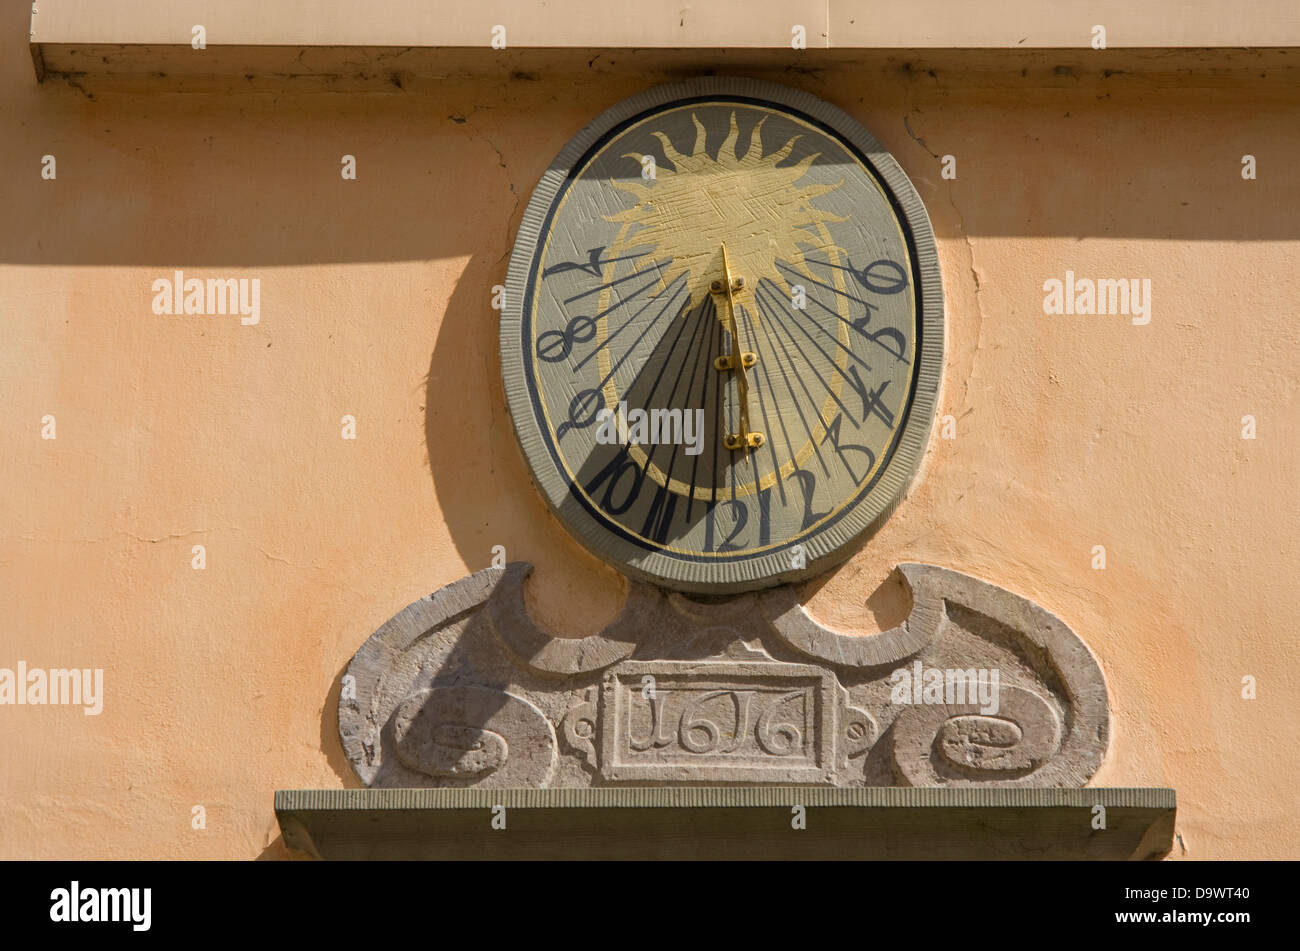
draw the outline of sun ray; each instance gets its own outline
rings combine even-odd
[[[773,164],[778,163],[788,157],[797,141],[802,137],[799,135],[794,135],[788,142],[769,157],[768,160]]]
[[[654,132],[653,135],[661,142],[666,158],[676,167],[681,168],[682,164],[686,161],[686,157],[677,151],[666,134],[662,132]]]
[[[696,130],[696,138],[692,150],[692,154],[696,156],[702,155],[705,151],[706,145],[706,129],[702,122],[693,113],[692,120]]]
[[[765,115],[758,119],[752,131],[750,145],[743,160],[744,165],[751,166],[758,163],[762,157],[761,129],[767,118]]]
[[[731,157],[738,160],[739,158],[735,148],[739,133],[735,112],[733,111],[730,116],[728,133],[719,150],[719,160],[720,162],[725,154],[730,153]]]

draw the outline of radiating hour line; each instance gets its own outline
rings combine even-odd
[[[671,362],[672,356],[681,340],[683,334],[689,323],[689,311],[684,315],[669,351],[664,357],[660,364],[659,370],[645,401],[645,408],[650,408],[654,397],[667,369]],[[680,377],[680,365],[679,367],[679,379]]]
[[[670,311],[674,302],[686,284],[682,285],[666,303],[664,308],[650,321],[632,344],[614,364],[608,374],[604,377],[591,390],[581,391],[580,397],[587,393],[598,394],[613,377],[647,334],[662,317],[666,313]],[[570,420],[559,427],[556,431],[557,438],[562,436],[571,428],[580,428],[572,416],[573,410],[571,406],[570,411]],[[588,425],[594,420],[594,414],[592,419],[582,424],[582,428]],[[662,293],[651,300],[656,302],[664,295]]]
[[[846,291],[842,291],[830,284],[825,283],[807,275],[801,273],[782,262],[778,261],[775,265],[781,270],[786,271],[795,277],[801,282],[807,282],[829,290],[836,295],[861,304],[869,308],[879,308],[860,298]],[[817,261],[813,259],[804,259],[809,263],[830,263]]]
[[[841,410],[852,418],[851,412],[849,408],[832,389],[827,379],[819,374],[816,378],[826,390],[829,396],[840,406]],[[807,355],[784,322],[780,320],[774,311],[773,322],[789,336],[793,344],[800,353],[801,357],[806,361]],[[830,355],[820,348],[809,334],[809,338],[824,358],[828,360],[832,368],[837,369]],[[761,293],[762,289],[761,283],[759,293]]]
[[[734,400],[731,395],[733,390],[732,382],[735,378],[735,374],[728,374],[726,380],[727,401],[726,408],[727,422],[727,433],[737,432],[738,426],[735,418],[738,414],[738,385],[736,389],[737,395]],[[728,454],[724,457],[726,474],[731,490],[731,500],[736,501],[736,480],[735,476],[736,458],[733,450],[728,450]],[[727,352],[732,354],[734,358],[740,357],[740,342],[732,337],[729,329],[724,327],[724,332],[727,336],[728,345]],[[719,392],[721,398],[722,384],[720,383]]]
[[[716,505],[717,497],[717,484],[719,480],[718,464],[719,460],[719,446],[722,440],[722,390],[724,383],[723,379],[719,376],[715,401],[715,428],[714,451],[712,478],[712,503]],[[721,352],[724,331],[718,321],[719,327],[717,352]]]
[[[663,316],[671,311],[678,297],[685,288],[685,283],[672,294],[658,314],[650,320],[640,334],[613,365],[608,374],[599,381],[594,388],[599,391],[609,382],[648,333]],[[614,334],[601,346],[607,346]],[[654,297],[653,301],[658,301],[663,294]]]
[[[800,321],[797,316],[786,309],[784,298],[775,290],[776,286],[773,282],[764,279],[767,283],[769,291],[775,298],[774,306],[779,306],[794,325],[798,326],[820,352],[834,365],[834,361],[816,342],[804,325],[805,321]],[[859,363],[869,372],[873,372],[873,368],[849,346],[839,341],[837,336],[833,334],[815,321],[810,322],[829,338],[832,342],[849,356]],[[761,289],[763,281],[759,281]]]
[[[643,252],[635,254],[603,259],[599,256],[604,252],[605,248],[589,249],[588,256],[588,261],[584,263],[573,261],[560,262],[542,271],[543,280],[556,274],[577,270],[595,277],[599,278],[601,267],[627,260],[635,260],[653,252]]]
[[[905,360],[864,328],[859,326],[855,321],[845,318],[836,311],[817,298],[813,296],[810,300],[837,320],[847,325],[866,340],[882,349],[896,361],[910,365],[911,361]],[[868,307],[868,316],[872,309],[881,309],[850,294],[843,294],[833,287],[808,278],[793,271],[800,280],[806,280],[818,286],[825,287],[838,295],[863,304]],[[811,263],[830,263],[807,259]],[[821,327],[814,322],[815,326]]]
[[[787,366],[790,362],[790,355],[783,341],[769,334],[767,320],[760,320],[759,324],[769,342],[774,338],[780,345],[785,359],[777,361],[784,381],[791,396],[791,400],[807,433],[809,442],[813,444],[815,454],[827,477],[829,478],[829,468],[820,453],[820,448],[814,439],[812,428],[808,422],[799,399],[790,382]],[[796,373],[795,378],[800,384],[810,405],[815,407],[816,403],[801,376]],[[767,315],[767,307],[756,292],[755,299],[763,316]],[[774,315],[771,320],[775,322]]]
[[[573,372],[577,372],[599,351],[609,346],[620,333],[634,322],[644,311],[657,302],[680,280],[685,281],[686,274],[682,274],[673,280],[663,291],[648,299],[644,305],[633,314],[612,334],[607,337],[605,341],[597,346],[573,367]],[[620,304],[597,315],[595,319],[599,319],[617,308]],[[674,291],[674,298],[678,292]]]
[[[708,336],[707,330],[709,316],[702,305],[697,329],[705,332],[699,333],[697,338],[696,332],[692,332],[692,340],[686,355],[685,362],[690,364],[692,368],[683,403],[689,404],[696,374],[699,368],[699,358],[696,354],[696,343],[703,345]],[[664,482],[665,491],[671,491],[671,484],[680,446],[674,443]],[[668,404],[670,409],[676,401],[677,389],[685,363],[679,369],[678,376],[669,395]],[[686,414],[691,411],[688,405],[682,407],[683,417],[683,437],[685,432]],[[687,519],[688,523],[692,499],[687,500]],[[647,469],[654,450],[658,446],[652,446],[651,451],[647,458]],[[702,432],[697,432],[697,437],[702,439]],[[692,483],[692,497],[695,488]],[[698,460],[697,454],[693,459]]]
[[[811,301],[824,310],[834,318],[839,321],[846,324],[853,330],[870,342],[878,346],[896,360],[900,359],[892,351],[863,328],[857,326],[855,322],[844,317],[821,301],[813,297]],[[829,331],[813,320],[813,325],[829,335]]]
[[[717,336],[720,329],[720,324],[716,319],[716,310],[711,297],[706,300],[703,310],[710,325],[710,333],[706,334],[706,340],[711,341]],[[697,479],[700,454],[693,457],[690,494],[688,498],[686,518],[690,520],[697,487]],[[712,370],[711,359],[707,362],[703,383],[703,388],[701,400],[701,409],[707,408],[708,402],[709,381],[712,375],[708,370]],[[709,346],[706,353],[711,354],[716,351],[717,346]],[[714,466],[716,471],[716,446],[717,440],[715,438],[715,459]]]
[[[692,363],[691,357],[699,331],[703,323],[702,309],[689,338],[685,358],[677,363],[677,373],[665,404],[670,410],[673,406],[675,395],[687,363]],[[689,321],[689,312],[669,352],[666,357],[649,395],[646,400],[646,409],[652,408],[654,396],[665,371],[671,361],[684,330]],[[671,474],[679,445],[674,441],[666,483],[671,481]],[[648,451],[645,466],[647,470],[660,443],[652,442]],[[692,381],[696,371],[692,369]],[[683,431],[685,424],[685,418],[683,414]]]
[[[767,411],[764,396],[764,387],[755,387],[758,392],[764,427],[768,432],[766,441],[772,458],[772,465],[782,504],[787,502],[784,486],[784,481],[780,476],[780,469],[775,450],[775,441],[772,437],[770,421]],[[745,322],[747,337],[754,342],[754,350],[759,351],[757,334],[754,328],[754,321],[748,313],[747,309],[742,307],[740,312]],[[759,364],[760,369],[767,381],[767,389],[771,391],[775,401],[775,392],[771,385],[770,375],[765,362],[760,355]],[[775,414],[782,428],[787,448],[791,448],[789,437],[786,431],[784,421],[779,414]],[[757,469],[755,475],[756,489],[758,484]]]
[[[607,283],[599,284],[593,288],[580,293],[573,297],[563,300],[566,305],[590,295],[616,286],[643,276],[648,272],[644,270],[637,270],[626,276]],[[661,271],[670,261],[652,262],[651,267],[655,268],[657,273],[647,286],[651,286],[661,278]],[[640,288],[629,299],[633,299],[645,288]]]

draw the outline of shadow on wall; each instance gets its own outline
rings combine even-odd
[[[506,561],[528,561],[539,566],[547,601],[536,605],[539,622],[560,634],[586,635],[601,629],[622,603],[622,578],[576,543],[549,513],[543,497],[533,485],[506,404],[499,357],[499,316],[491,306],[492,286],[504,281],[505,261],[477,254],[466,265],[448,302],[431,358],[426,386],[425,431],[428,461],[441,517],[470,573],[490,566],[499,546]]]
[[[27,44],[30,4],[5,4],[0,77],[0,159],[8,169],[32,166],[35,188],[8,176],[4,199],[13,226],[0,233],[0,264],[232,267],[446,259],[491,249],[503,259],[483,276],[500,280],[520,213],[542,171],[567,139],[605,108],[651,85],[719,70],[718,57],[701,50],[699,69],[666,68],[645,50],[626,57],[647,67],[598,73],[548,71],[545,64],[583,62],[548,51],[512,51],[512,57],[536,59],[539,68],[448,79],[416,78],[405,87],[367,93],[299,93],[288,80],[277,91],[183,92],[160,76],[131,91],[91,91],[73,77],[35,81]],[[1004,65],[997,87],[948,70],[937,53],[935,69],[921,73],[880,50],[851,65],[795,73],[775,55],[769,68],[738,67],[736,72],[802,87],[846,109],[893,152],[925,198],[939,239],[984,236],[1246,241],[1300,239],[1300,178],[1288,173],[1300,145],[1300,126],[1293,121],[1300,91],[1281,92],[1274,71],[1237,61],[1233,92],[1152,84],[1130,72],[1137,67],[1121,50],[1096,55],[1125,69],[1050,71],[1051,52],[1038,54],[1036,71],[1020,80]],[[340,187],[340,158],[358,155],[359,178]],[[43,154],[58,158],[58,182],[36,181]],[[1248,153],[1257,159],[1258,181],[1242,181],[1240,160]],[[955,156],[957,180],[940,177],[940,157]],[[1041,88],[1040,71],[1052,77],[1053,88]]]
[[[329,766],[339,778],[344,788],[362,788],[363,784],[351,766],[342,747],[339,731],[339,704],[343,680],[348,664],[344,664],[332,679],[330,690],[324,701],[320,725],[320,733],[321,749],[325,755]]]

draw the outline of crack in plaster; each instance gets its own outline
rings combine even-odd
[[[982,293],[984,286],[984,280],[979,270],[972,242],[969,235],[962,212],[955,200],[954,191],[954,180],[947,180],[946,196],[956,218],[958,228],[966,249],[967,267],[974,282],[975,320],[976,318],[975,345],[971,360],[971,371],[964,375],[961,405],[967,405],[972,377],[974,376],[976,359],[983,348],[983,333],[986,316],[984,311]],[[940,154],[931,149],[927,142],[912,129],[908,116],[904,114],[903,123],[909,136],[915,141],[933,158],[940,159]]]
[[[104,544],[119,536],[125,536],[141,543],[154,544],[195,535],[211,534],[216,529],[196,529],[188,531],[168,533],[158,537],[143,536],[129,531],[118,530],[101,537],[79,538],[60,538],[29,535],[12,535],[0,536],[0,541],[23,541],[37,543],[45,542],[60,544]],[[249,538],[249,533],[236,526],[231,526],[230,530],[244,537],[247,545],[253,548],[269,560],[280,562],[295,568],[315,570],[328,570],[326,566],[314,564],[303,564],[295,563],[281,556],[273,554]]]
[[[476,129],[469,121],[479,109],[477,106],[467,113],[451,117],[453,121],[465,126],[471,137],[479,139],[486,143],[496,154],[500,168],[504,170],[504,174],[508,188],[516,200],[506,223],[505,250],[494,264],[498,265],[509,256],[513,247],[511,236],[514,230],[512,226],[521,201],[521,197],[515,186],[510,173],[510,168],[501,149],[482,132]]]

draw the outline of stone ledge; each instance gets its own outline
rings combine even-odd
[[[1119,860],[1164,858],[1172,847],[1177,794],[1170,788],[1062,788],[605,787],[490,790],[469,788],[282,790],[275,793],[275,809],[287,846],[319,859],[521,859],[837,859],[990,859]],[[791,809],[798,804],[807,808],[807,829],[791,829]],[[506,830],[492,829],[493,807],[505,806]],[[1106,829],[1093,830],[1093,806],[1105,806]]]
[[[688,6],[664,0],[593,4],[586,0],[552,0],[544,5],[522,0],[483,0],[474,4],[431,3],[426,0],[282,0],[273,4],[258,0],[38,0],[32,6],[33,43],[109,43],[190,46],[192,27],[202,25],[208,45],[298,46],[491,47],[494,27],[504,27],[507,48],[790,48],[794,27],[803,27],[807,49],[938,48],[1037,49],[1090,47],[1094,25],[1105,26],[1107,47],[1272,47],[1300,45],[1300,16],[1293,0],[1252,0],[1235,6],[1218,0],[1054,0],[985,0],[973,16],[966,0],[912,0],[905,4],[864,3],[860,0],[720,0]]]
[[[426,0],[287,0],[272,4],[257,0],[38,0],[32,7],[30,46],[37,76],[124,80],[175,89],[224,78],[330,89],[407,89],[413,77],[525,75],[571,63],[623,62],[623,69],[644,70],[648,61],[666,68],[692,70],[751,69],[774,64],[793,70],[822,70],[898,53],[910,61],[951,64],[950,54],[986,53],[1013,75],[1033,53],[1052,57],[1052,66],[1126,72],[1169,69],[1168,55],[1177,53],[1193,72],[1231,68],[1243,51],[1280,53],[1300,49],[1300,10],[1293,0],[1256,0],[1244,11],[1215,0],[1074,0],[1050,4],[1037,0],[990,0],[972,17],[961,0],[921,0],[866,8],[855,0],[724,0],[688,8],[661,0],[639,0],[634,17],[619,6],[560,0],[545,4],[498,0],[456,7],[454,15]],[[1094,24],[1106,27],[1106,53],[1092,48]],[[803,27],[805,49],[792,49],[792,29]],[[193,49],[195,26],[202,26],[203,49]]]
[[[514,48],[504,51],[468,47],[278,46],[212,45],[200,54],[186,45],[116,44],[49,41],[30,45],[37,79],[48,84],[70,79],[82,91],[232,93],[277,95],[287,91],[323,93],[418,94],[439,91],[447,78],[488,85],[535,82],[540,79],[597,84],[610,75],[644,75],[647,85],[698,75],[749,75],[781,82],[812,71],[834,82],[861,84],[865,77],[940,79],[945,88],[965,87],[1076,94],[1083,80],[1097,87],[1119,82],[1140,82],[1144,89],[1197,89],[1217,93],[1246,87],[1257,102],[1261,96],[1285,97],[1300,70],[1300,50],[1293,48],[1113,48],[1103,52],[1077,49],[834,49],[798,52],[764,48]]]

